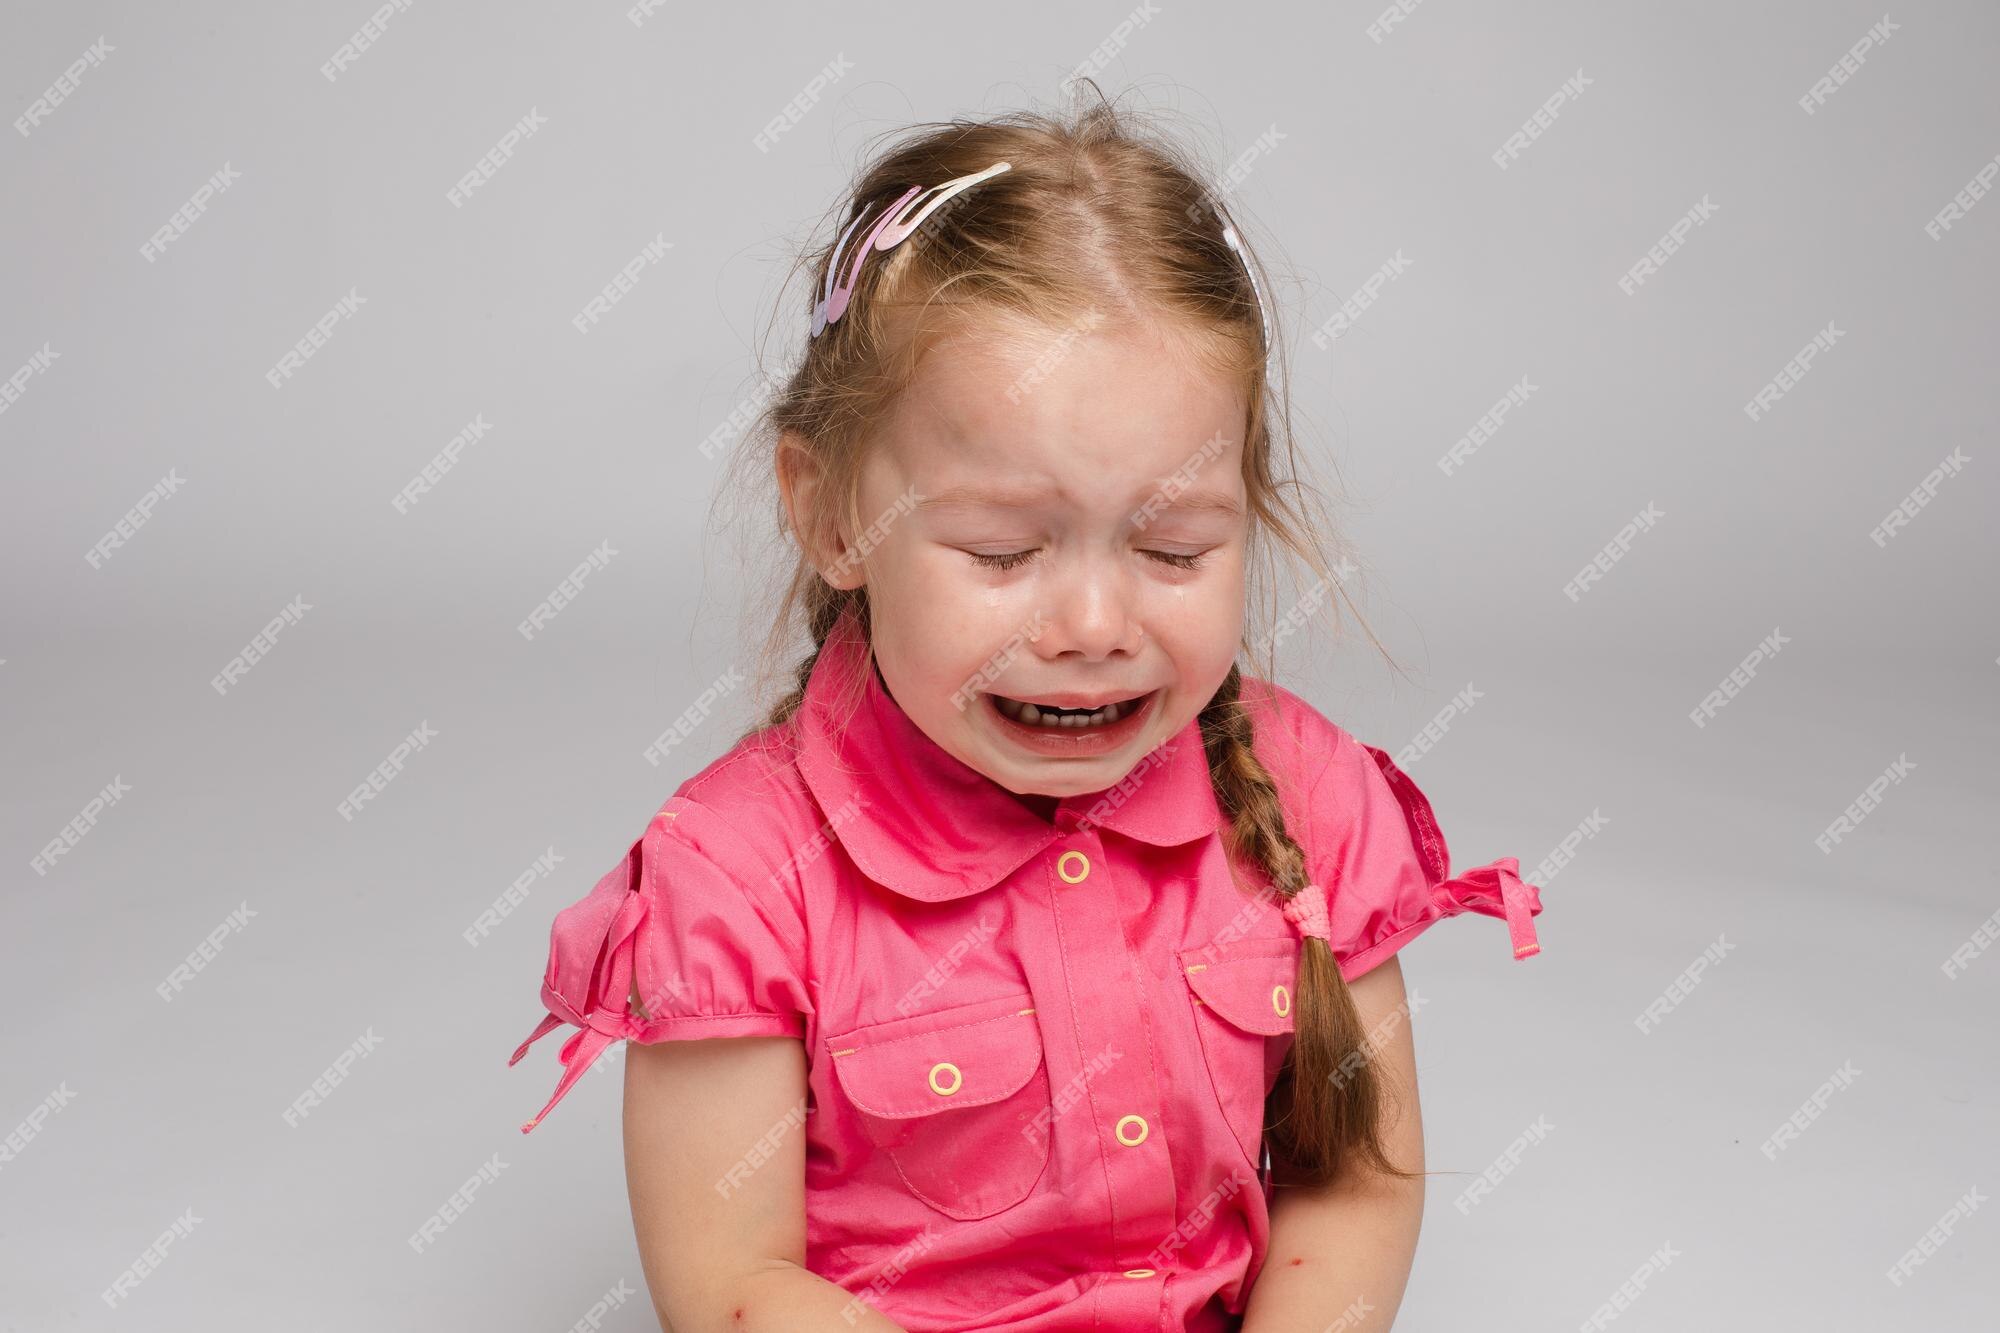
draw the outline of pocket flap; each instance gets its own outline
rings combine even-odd
[[[1020,1092],[1043,1062],[1042,1043],[1029,992],[856,1029],[828,1040],[837,1078],[848,1098],[862,1110],[881,1118],[903,1119],[994,1103]]]
[[[1292,1011],[1300,945],[1297,936],[1248,939],[1179,951],[1178,955],[1188,982],[1197,999],[1229,1023],[1248,1032],[1270,1036],[1294,1030]]]

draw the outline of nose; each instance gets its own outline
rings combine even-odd
[[[1072,655],[1093,661],[1136,652],[1144,638],[1143,625],[1133,605],[1129,573],[1114,559],[1087,557],[1079,561],[1067,577],[1054,586],[1055,604],[1041,608],[1046,627],[1034,641],[1037,653],[1047,661]]]

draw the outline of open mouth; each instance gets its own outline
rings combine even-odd
[[[1151,691],[1137,696],[1109,702],[1096,708],[1073,708],[1042,705],[989,693],[995,708],[1007,718],[1020,724],[1051,730],[1085,730],[1109,725],[1138,711],[1153,696]]]

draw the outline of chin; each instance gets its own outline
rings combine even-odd
[[[1094,792],[1118,783],[1133,766],[1121,757],[1095,759],[1091,764],[1049,760],[1045,769],[1030,778],[1026,773],[1034,771],[1031,766],[1017,763],[1011,765],[1012,774],[994,777],[1000,784],[1018,795],[1047,796],[1059,799]],[[1068,780],[1058,780],[1057,774],[1068,775]]]

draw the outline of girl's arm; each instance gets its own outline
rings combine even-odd
[[[1423,1178],[1402,1182],[1358,1167],[1339,1183],[1316,1188],[1277,1187],[1268,1256],[1253,1289],[1241,1333],[1385,1333],[1391,1327],[1405,1290],[1423,1215]],[[1382,1144],[1389,1160],[1407,1171],[1423,1171],[1423,1139],[1410,1025],[1400,964],[1394,956],[1350,983],[1377,1074],[1386,1086]]]
[[[850,1333],[902,1333],[900,1327],[843,1289],[805,1270],[804,1151],[807,1082],[803,1042],[786,1037],[736,1037],[627,1044],[623,1133],[629,1193],[644,1274],[662,1327],[668,1333]]]

